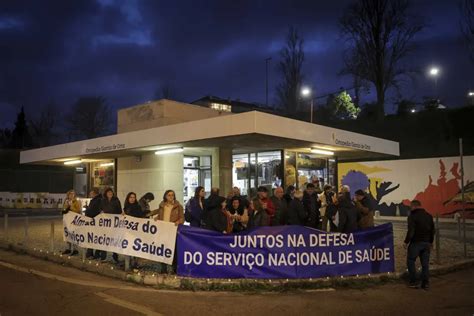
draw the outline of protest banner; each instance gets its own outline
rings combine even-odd
[[[212,278],[312,278],[388,272],[394,272],[393,224],[387,223],[373,228],[355,232],[350,234],[329,233],[301,226],[291,226],[261,227],[233,235],[227,235],[212,231],[191,227],[180,226],[178,230],[177,250],[178,254],[178,275],[195,277]]]
[[[64,225],[63,237],[64,241],[73,243],[80,247],[96,249],[113,252],[120,254],[143,258],[168,264],[172,264],[175,249],[177,227],[172,223],[147,219],[142,219],[129,216],[106,214],[100,214],[94,218],[90,218],[73,212],[68,212],[63,217],[63,227]]]

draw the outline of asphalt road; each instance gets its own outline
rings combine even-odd
[[[408,289],[404,284],[392,284],[361,290],[345,290],[306,291],[287,293],[252,293],[164,291],[135,285],[107,278],[22,255],[0,251],[0,316],[17,315],[165,315],[259,315],[265,314],[280,315],[402,315],[473,315],[474,309],[474,268],[464,270],[440,277],[432,278],[432,287],[430,291]]]

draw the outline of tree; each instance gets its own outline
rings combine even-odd
[[[80,97],[73,106],[71,111],[66,119],[71,134],[79,138],[84,138],[89,139],[105,135],[111,132],[112,128],[112,113],[103,97]]]
[[[461,26],[461,30],[463,34],[469,53],[470,60],[474,63],[474,0],[465,0],[460,4],[461,14],[461,20],[460,22]]]
[[[15,123],[15,127],[11,135],[10,148],[18,148],[18,149],[30,147],[32,146],[32,139],[28,129],[28,125],[27,125],[25,112],[23,106],[18,114],[16,122]]]
[[[288,113],[293,113],[297,111],[299,107],[299,102],[300,100],[299,93],[304,77],[302,70],[304,59],[303,45],[304,41],[300,36],[298,32],[294,27],[290,27],[287,34],[285,46],[281,49],[280,54],[281,59],[278,64],[278,70],[281,75],[282,79],[281,83],[277,87],[277,96],[279,104],[286,109]]]
[[[44,107],[41,111],[40,117],[36,119],[30,120],[30,124],[32,135],[35,145],[40,147],[52,145],[54,137],[56,137],[56,129],[59,124],[59,120],[58,109],[55,103],[51,102]]]
[[[331,114],[335,117],[341,119],[353,119],[357,118],[357,117],[360,112],[360,108],[356,107],[352,101],[351,97],[346,91],[342,91],[342,92],[332,98],[328,105]]]
[[[5,148],[9,147],[11,143],[11,140],[12,132],[7,128],[3,129],[0,129],[0,148]]]
[[[401,64],[402,59],[413,49],[411,44],[415,35],[424,28],[424,24],[421,19],[410,16],[408,11],[409,7],[407,0],[358,0],[348,7],[340,21],[341,31],[348,41],[349,47],[346,52],[345,59],[344,73],[354,75],[361,79],[372,83],[375,87],[377,98],[377,118],[384,117],[385,92],[392,87],[397,87],[400,77],[409,73],[408,69],[403,68]]]
[[[397,115],[402,116],[406,115],[412,111],[412,110],[416,110],[416,102],[415,102],[411,100],[403,99],[399,101],[397,105]]]

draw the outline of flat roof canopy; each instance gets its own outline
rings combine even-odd
[[[334,151],[339,160],[378,158],[390,156],[399,156],[399,143],[393,141],[314,124],[256,111],[235,114],[153,128],[63,144],[24,151],[20,153],[20,163],[38,163],[42,164],[59,163],[73,159],[96,160],[138,155],[169,147],[183,147],[187,149],[207,147],[218,147],[231,148],[236,153],[282,149],[295,149],[303,151],[313,148],[319,148]]]

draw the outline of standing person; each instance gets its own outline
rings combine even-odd
[[[331,185],[326,184],[324,187],[324,191],[318,195],[319,200],[321,204],[320,210],[320,214],[322,221],[321,228],[322,230],[327,232],[329,230],[327,229],[328,223],[328,214],[327,210],[329,205],[334,203],[333,202],[332,197],[333,194]]]
[[[66,194],[66,198],[63,204],[63,214],[65,214],[71,211],[77,214],[81,214],[82,206],[81,207],[81,202],[77,199],[76,194],[74,190],[69,190]],[[77,246],[69,242],[67,242],[67,249],[63,251],[63,254],[69,254],[73,256],[78,254]]]
[[[246,196],[242,195],[241,196],[241,191],[239,187],[235,186],[234,186],[232,190],[232,194],[227,200],[227,205],[230,205],[233,198],[235,197],[239,198],[240,202],[240,205],[248,209],[249,205],[249,201]]]
[[[106,214],[113,214],[117,215],[122,214],[122,208],[120,200],[115,196],[114,192],[111,188],[107,188],[103,193],[103,197],[101,201],[101,211]],[[106,261],[107,255],[107,251],[100,251],[100,257],[102,261]],[[112,257],[115,263],[118,263],[118,254],[113,252]]]
[[[219,188],[215,187],[213,187],[208,198],[204,199],[204,207],[201,218],[201,227],[206,228],[208,227],[206,227],[209,223],[209,219],[208,217],[210,210],[215,209],[213,208],[219,207],[220,203]]]
[[[157,215],[154,218],[155,222],[157,220],[174,223],[176,226],[184,223],[184,215],[183,206],[176,200],[176,196],[174,190],[166,190],[163,196],[163,200],[160,204],[157,210],[152,211],[152,215]],[[173,272],[176,272],[177,262],[176,258],[177,254],[177,250],[175,249],[173,261],[172,265],[171,265]],[[168,268],[164,265],[162,265],[162,272],[165,273]]]
[[[318,194],[317,194],[315,185],[312,183],[308,183],[305,190],[303,194],[303,203],[308,217],[306,225],[309,227],[320,229],[320,214],[319,209],[321,204],[318,198]],[[319,184],[319,179],[318,182]]]
[[[151,210],[150,205],[150,204],[154,199],[155,198],[153,194],[154,193],[148,192],[140,198],[138,202],[141,208],[142,208],[142,211],[147,217]]]
[[[408,223],[408,230],[404,242],[404,246],[407,251],[407,266],[409,274],[409,287],[413,288],[417,288],[418,286],[416,278],[416,267],[415,265],[417,257],[420,257],[421,267],[422,267],[421,278],[421,288],[428,290],[429,288],[429,269],[430,251],[431,251],[434,238],[435,230],[433,218],[426,210],[422,208],[420,201],[414,200],[410,203],[411,211],[407,219]]]
[[[350,233],[356,231],[358,228],[357,224],[358,222],[358,212],[354,204],[351,199],[350,194],[350,189],[348,185],[343,185],[337,201],[337,205],[339,216],[338,230],[342,233]]]
[[[362,190],[358,190],[355,192],[354,201],[355,205],[358,211],[359,218],[358,225],[359,229],[362,229],[374,227],[374,211],[372,205],[369,200],[366,193]]]
[[[101,205],[101,201],[102,197],[98,188],[94,187],[89,194],[89,196],[91,199],[85,211],[85,216],[93,218],[100,214]],[[86,258],[91,259],[98,259],[100,252],[96,250],[96,255],[94,255],[94,250],[92,249],[87,249],[86,254]]]
[[[288,205],[285,199],[284,198],[284,191],[282,187],[277,187],[274,191],[274,195],[270,198],[273,205],[274,205],[275,211],[275,215],[273,221],[272,226],[282,225],[286,225],[287,221],[287,217]]]
[[[285,201],[286,200],[288,206],[290,204],[291,200],[293,200],[296,190],[295,186],[291,185],[289,185],[286,190],[286,192],[284,196]]]
[[[195,190],[194,196],[190,199],[186,205],[185,210],[185,217],[186,221],[190,223],[190,226],[195,227],[201,227],[202,214],[204,209],[204,204],[205,190],[203,186],[198,186]]]
[[[248,209],[241,205],[241,199],[238,197],[234,196],[231,201],[231,205],[227,205],[227,210],[229,213],[231,217],[232,221],[232,232],[237,233],[242,231],[245,230],[248,223]]]
[[[327,201],[326,211],[326,216],[328,220],[329,226],[329,231],[332,232],[338,232],[338,228],[339,218],[337,204],[338,204],[337,195],[334,191],[330,190],[326,196],[326,198],[329,203]]]
[[[303,200],[303,196],[304,196],[303,192],[299,190],[295,190],[294,197],[291,201],[288,207],[288,225],[298,225],[302,226],[306,224],[308,216],[307,212],[304,206]]]
[[[142,209],[142,208],[138,202],[136,197],[136,193],[132,192],[129,192],[126,197],[123,210],[124,214],[135,217],[140,218],[145,218],[145,214]]]
[[[255,210],[259,212],[264,211],[267,213],[269,221],[267,225],[271,225],[275,213],[275,209],[271,201],[268,197],[268,189],[264,186],[259,186],[257,190],[257,196],[253,201],[253,203]]]
[[[207,228],[224,234],[231,233],[233,228],[232,217],[229,212],[226,208],[227,203],[225,198],[220,196],[215,199],[216,203],[212,205],[214,206],[209,210],[208,217],[208,223]]]
[[[255,208],[254,203],[255,200],[251,200],[249,203],[248,214],[249,218],[247,227],[250,228],[258,227],[263,226],[269,226],[270,224],[270,219],[266,211],[261,208],[259,209]]]

